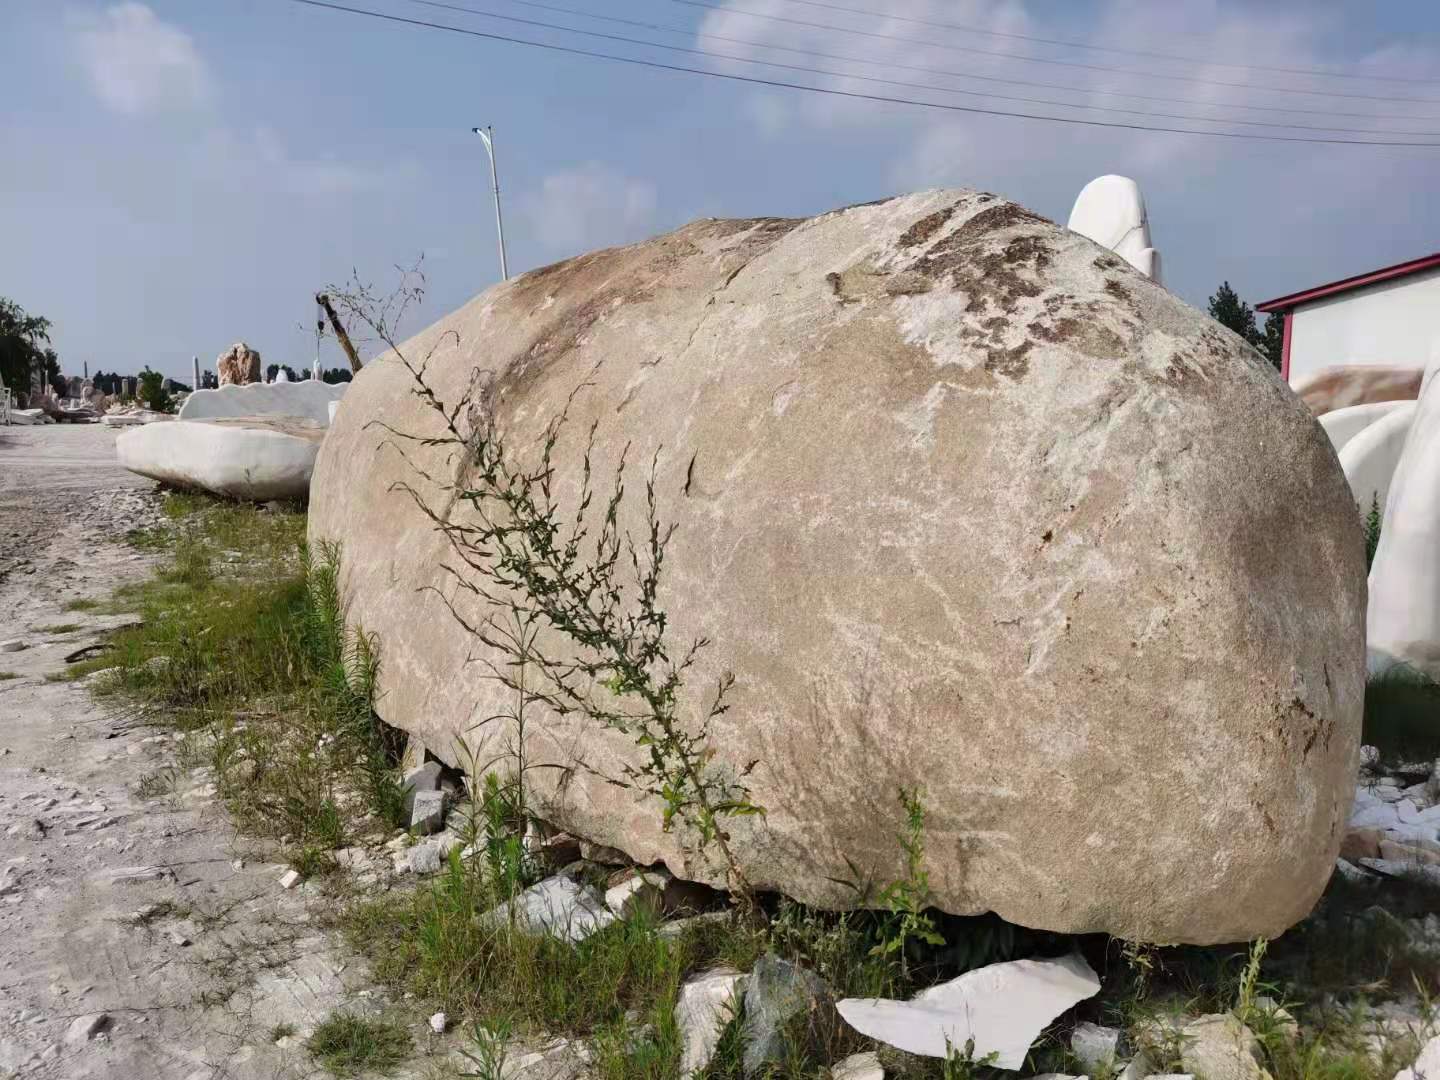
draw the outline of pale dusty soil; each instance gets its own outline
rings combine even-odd
[[[273,1044],[268,1033],[283,1021],[305,1034],[339,1004],[367,1010],[381,1007],[380,995],[368,987],[362,963],[346,957],[314,923],[320,899],[309,884],[287,893],[276,884],[284,869],[237,838],[202,774],[176,767],[177,742],[168,732],[95,703],[82,683],[44,681],[66,667],[64,657],[126,618],[61,611],[67,599],[106,596],[116,584],[146,574],[151,560],[120,542],[125,530],[155,517],[153,488],[114,465],[113,432],[98,426],[0,427],[0,642],[20,638],[28,648],[0,655],[0,670],[20,676],[0,682],[0,1077],[202,1080],[305,1077],[316,1073],[297,1037]],[[72,1020],[95,1012],[109,1014],[109,1024],[98,1037],[66,1040]],[[143,779],[159,774],[168,793],[143,798],[137,790]],[[139,924],[133,914],[159,903],[171,911]],[[116,878],[133,868],[148,868],[134,884]],[[44,627],[80,623],[78,631],[55,632]],[[423,1061],[406,1075],[427,1075]]]

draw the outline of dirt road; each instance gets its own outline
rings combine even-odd
[[[362,966],[343,956],[313,924],[307,884],[286,892],[278,883],[285,868],[237,840],[204,773],[177,765],[177,737],[140,717],[116,715],[95,703],[83,683],[47,680],[66,669],[66,657],[127,617],[65,611],[67,600],[106,597],[115,585],[148,573],[151,559],[123,543],[124,532],[159,519],[151,486],[114,465],[113,433],[101,426],[0,427],[0,644],[0,709],[0,1077],[207,1080],[315,1076],[302,1037],[339,1004],[372,1010],[380,998],[367,986]]]

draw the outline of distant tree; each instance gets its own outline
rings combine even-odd
[[[159,372],[153,371],[146,366],[138,377],[137,397],[144,407],[159,412],[172,412],[174,407],[170,394],[164,388],[165,377]]]
[[[0,297],[0,377],[6,386],[17,392],[31,391],[31,372],[38,360],[45,363],[48,382],[59,375],[58,359],[48,347],[51,322],[43,317],[29,315],[19,304],[4,297]]]
[[[335,384],[348,383],[352,381],[353,375],[352,371],[347,368],[331,368],[322,370],[322,382],[329,384]]]
[[[1249,304],[1242,301],[1226,280],[1208,300],[1208,309],[1211,317],[1238,334],[1254,346],[1259,338],[1254,311]]]
[[[1267,315],[1257,348],[1261,351],[1278,371],[1283,367],[1284,315],[1277,312],[1272,312]]]

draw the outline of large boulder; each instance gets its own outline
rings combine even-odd
[[[627,446],[633,492],[658,452],[654,481],[659,515],[676,524],[659,593],[676,649],[699,635],[712,641],[686,676],[686,717],[697,717],[723,671],[736,675],[730,710],[711,724],[712,768],[742,770],[767,816],[725,821],[752,885],[834,907],[855,905],[854,872],[883,883],[903,873],[899,788],[921,789],[933,902],[954,914],[993,910],[1016,924],[1153,941],[1218,942],[1278,934],[1307,913],[1330,876],[1353,795],[1364,672],[1365,565],[1360,520],[1326,434],[1271,368],[1241,340],[1090,241],[993,194],[941,189],[798,220],[699,221],[662,237],[535,270],[489,290],[401,347],[466,434],[492,421],[524,464],[532,464],[545,427],[570,404],[554,450],[554,495],[571,519],[590,425],[597,476],[605,478]],[[462,735],[483,762],[511,735],[479,720],[514,707],[436,589],[472,618],[483,617],[442,568],[457,561],[405,488],[456,521],[470,513],[448,485],[469,475],[452,450],[395,436],[441,434],[406,368],[390,353],[360,372],[321,449],[311,493],[310,539],[343,544],[342,589],[351,622],[379,635],[379,713],[453,764]],[[576,834],[713,885],[726,876],[683,829],[662,831],[659,802],[605,782],[642,758],[628,739],[574,716],[531,717],[529,761],[586,767],[528,772],[532,808]],[[626,502],[621,525],[644,535],[643,496]]]

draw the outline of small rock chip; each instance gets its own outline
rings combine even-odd
[[[440,831],[443,827],[445,794],[437,790],[415,792],[411,809],[410,826],[412,830],[422,835]]]
[[[65,1041],[72,1044],[81,1044],[89,1041],[105,1030],[111,1020],[107,1013],[95,1013],[81,1016],[74,1019],[68,1028],[65,1037]]]
[[[438,872],[444,862],[438,845],[432,843],[418,844],[407,852],[408,869],[415,874],[425,874]]]
[[[27,644],[23,640],[17,639],[12,639],[0,643],[0,653],[13,653],[21,651],[27,648]]]
[[[432,1031],[438,1034],[443,1034],[447,1026],[447,1015],[443,1012],[438,1012],[429,1017],[429,1025]]]
[[[302,876],[298,871],[292,868],[286,871],[278,881],[282,889],[288,890],[293,888],[301,882]]]
[[[1083,1021],[1075,1027],[1071,1037],[1071,1050],[1077,1062],[1090,1074],[1113,1071],[1119,1051],[1120,1030]]]
[[[851,1055],[831,1068],[831,1080],[885,1080],[885,1072],[879,1061],[878,1054],[874,1052],[866,1052]]]

